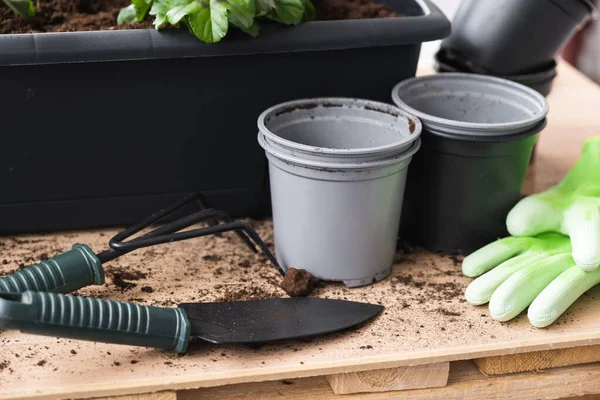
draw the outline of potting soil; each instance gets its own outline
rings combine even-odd
[[[83,31],[129,29],[143,29],[152,28],[152,16],[145,21],[121,26],[117,26],[117,16],[120,10],[130,4],[130,0],[34,0],[37,15],[33,18],[24,19],[16,15],[10,8],[0,1],[0,34]],[[329,20],[396,17],[399,16],[383,4],[374,3],[370,0],[314,0],[317,13],[317,20]]]

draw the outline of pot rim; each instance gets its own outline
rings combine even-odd
[[[452,72],[465,73],[470,73],[484,75],[494,76],[520,83],[523,81],[527,80],[530,84],[546,82],[554,79],[557,75],[557,64],[555,59],[551,60],[546,68],[541,69],[528,73],[522,73],[514,75],[496,75],[485,72],[479,72],[472,70],[466,70],[468,68],[462,60],[453,60],[459,64],[459,65],[453,63],[453,61],[448,55],[452,53],[449,49],[444,49],[440,48],[434,55],[435,60],[438,65],[452,69]],[[452,57],[459,58],[456,54],[452,54]]]
[[[258,136],[258,141],[261,147],[269,154],[274,157],[287,163],[293,164],[304,168],[315,169],[319,169],[330,172],[335,171],[348,171],[365,170],[382,168],[402,163],[403,161],[410,160],[419,150],[421,146],[421,139],[417,138],[406,151],[389,158],[373,161],[366,161],[351,163],[343,163],[304,159],[280,152],[275,149],[268,144],[263,133],[259,131]]]
[[[392,90],[392,100],[398,107],[420,119],[425,127],[430,124],[442,129],[446,126],[456,134],[456,129],[463,130],[465,135],[484,136],[499,136],[504,133],[511,134],[529,129],[547,116],[549,106],[543,95],[532,89],[522,84],[498,77],[486,75],[469,73],[448,72],[441,74],[435,74],[410,78],[397,83]],[[532,117],[516,121],[497,123],[484,123],[460,121],[434,116],[418,110],[410,106],[401,99],[399,91],[416,83],[439,83],[440,80],[464,79],[477,83],[490,83],[505,86],[528,96],[537,102],[541,109],[540,113]]]
[[[544,119],[526,131],[505,135],[476,135],[456,134],[430,130],[432,129],[427,129],[424,135],[430,134],[431,135],[441,137],[447,139],[458,140],[464,142],[491,143],[502,143],[520,140],[540,133],[547,125],[547,120],[545,117]]]
[[[340,156],[360,156],[381,154],[386,154],[396,149],[400,149],[408,144],[417,140],[422,132],[422,124],[419,119],[398,107],[394,105],[377,101],[357,98],[343,97],[316,97],[293,100],[277,104],[265,110],[259,115],[257,123],[260,133],[270,140],[282,146],[293,150],[307,153]],[[403,138],[390,144],[363,148],[343,149],[322,147],[306,145],[282,138],[274,133],[267,127],[265,122],[269,117],[278,115],[288,109],[299,106],[307,105],[308,104],[328,105],[335,104],[346,105],[355,108],[354,105],[359,105],[361,109],[368,107],[367,111],[384,113],[390,116],[399,117],[404,117],[415,123],[415,131]],[[392,114],[393,111],[396,115]]]

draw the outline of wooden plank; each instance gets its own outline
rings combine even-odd
[[[574,348],[549,350],[526,353],[492,357],[486,357],[473,360],[482,372],[489,375],[497,375],[529,371],[537,371],[545,369],[596,362],[600,361],[600,346],[597,345],[593,346],[585,346]]]
[[[381,303],[386,309],[377,318],[359,329],[310,340],[268,345],[256,350],[243,346],[222,346],[194,343],[184,356],[157,350],[27,335],[12,331],[0,332],[0,384],[2,399],[47,399],[84,398],[214,386],[247,382],[285,379],[426,364],[551,349],[600,344],[600,305],[596,299],[600,292],[596,288],[580,299],[557,323],[546,329],[532,329],[525,315],[507,323],[492,322],[485,307],[469,306],[462,296],[470,280],[460,274],[460,259],[440,256],[416,249],[398,252],[392,276],[382,282],[362,288],[349,289],[337,284],[328,284],[316,291],[315,296]],[[79,290],[78,294],[165,307],[187,302],[285,295],[278,286],[279,277],[263,256],[250,253],[232,233],[135,251],[105,266],[107,271],[134,270],[143,273],[144,278],[133,281],[131,287],[116,286],[109,273],[106,285]],[[560,64],[558,78],[550,98],[549,125],[541,134],[538,152],[528,184],[529,190],[540,190],[559,181],[579,156],[584,138],[597,133],[597,106],[600,102],[600,89],[564,64]],[[118,229],[100,230],[0,238],[0,274],[14,271],[21,264],[29,264],[70,249],[73,243],[88,243],[94,251],[106,250],[108,240]],[[272,225],[267,221],[251,221],[265,241],[272,244]]]
[[[591,393],[600,393],[600,364],[596,363],[572,367],[559,368],[540,373],[529,372],[509,375],[488,377],[481,373],[471,361],[451,362],[449,382],[443,387],[393,392],[347,395],[343,396],[344,400],[358,399],[367,400],[399,399],[404,400],[489,400],[524,400],[555,399],[589,395]],[[323,376],[283,381],[252,383],[194,390],[182,391],[178,393],[178,400],[240,400],[244,399],[277,400],[293,399],[298,400],[339,400],[341,397],[333,392]],[[595,397],[585,397],[580,400],[593,400]]]
[[[446,386],[448,380],[450,364],[449,362],[375,370],[364,371],[327,375],[326,378],[332,389],[335,394],[345,394],[360,393],[381,392]]]
[[[162,391],[164,392],[147,393],[143,393],[131,395],[116,396],[99,398],[95,400],[177,400],[177,393],[174,391]]]

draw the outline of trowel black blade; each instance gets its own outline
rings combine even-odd
[[[191,324],[191,336],[210,342],[219,344],[234,343],[244,344],[263,343],[282,340],[304,338],[336,332],[361,324],[371,319],[381,312],[383,307],[379,305],[340,300],[296,297],[290,298],[256,300],[236,302],[202,303],[184,303],[179,305],[186,313]]]

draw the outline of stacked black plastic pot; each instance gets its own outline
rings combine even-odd
[[[436,57],[438,72],[460,72],[484,74],[501,77],[530,87],[546,97],[551,92],[552,82],[556,75],[556,56],[573,35],[597,13],[594,7],[588,0],[504,0],[500,2],[493,0],[463,0],[453,22],[452,34],[444,40]]]
[[[507,213],[521,197],[522,187],[538,136],[545,127],[548,107],[545,97],[551,92],[553,80],[556,76],[556,58],[561,49],[579,28],[597,13],[594,7],[586,0],[463,0],[452,24],[452,35],[444,39],[436,57],[438,74],[405,80],[396,86],[392,96],[397,106],[420,119],[423,125],[421,150],[413,158],[408,176],[400,230],[400,237],[433,251],[467,254],[500,237],[508,235],[505,223]]]

